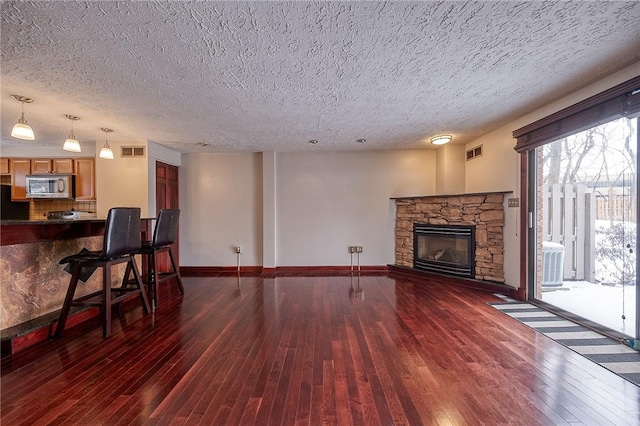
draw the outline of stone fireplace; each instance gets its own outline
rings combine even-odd
[[[503,201],[505,192],[396,198],[395,257],[395,264],[420,270],[501,283],[504,283],[504,242],[503,238],[504,218]],[[460,238],[458,242],[452,242],[447,235],[436,236],[435,247],[414,238],[414,227],[420,229],[426,225],[433,225],[431,229],[443,229],[446,233],[459,228],[470,229],[472,236]],[[463,262],[458,259],[466,249],[473,258]],[[450,263],[464,263],[462,269],[469,269],[461,272]],[[426,269],[420,259],[426,257],[430,264]],[[472,240],[473,247],[465,249],[461,246]],[[416,265],[414,257],[418,260]],[[439,259],[428,259],[430,257]]]

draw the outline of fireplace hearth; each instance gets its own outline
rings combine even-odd
[[[413,235],[414,247],[414,258],[413,267],[420,270],[468,278],[475,278],[475,226],[447,225],[437,225],[414,223]]]

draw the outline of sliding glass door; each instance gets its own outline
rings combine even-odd
[[[530,297],[584,320],[594,326],[635,338],[639,332],[636,328],[637,300],[636,293],[638,258],[637,251],[638,177],[638,119],[621,118],[598,125],[536,148],[529,153],[530,202],[534,207],[534,213],[530,219],[530,265],[536,265],[531,278],[535,284],[529,287]]]

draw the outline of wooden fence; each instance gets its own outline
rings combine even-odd
[[[598,194],[596,198],[596,218],[599,220],[625,221],[636,222],[636,212],[637,200],[635,196],[619,195],[610,195],[610,196]]]
[[[558,243],[564,245],[564,252],[563,279],[576,280],[583,280],[594,282],[595,278],[595,236],[596,198],[594,193],[587,189],[585,185],[563,185],[556,184],[543,186],[543,240]]]

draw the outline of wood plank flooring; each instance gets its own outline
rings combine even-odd
[[[227,425],[245,424],[268,425],[347,424],[364,425],[550,425],[554,424],[619,425],[640,424],[640,388],[488,306],[486,302],[499,300],[490,294],[419,278],[392,275],[388,276],[287,277],[279,278],[242,277],[184,278],[186,293],[182,298],[173,284],[161,288],[159,309],[153,315],[143,315],[141,306],[126,306],[120,315],[114,313],[113,336],[103,340],[101,325],[96,321],[68,330],[62,339],[49,341],[2,360],[0,423],[4,425],[184,424]]]

